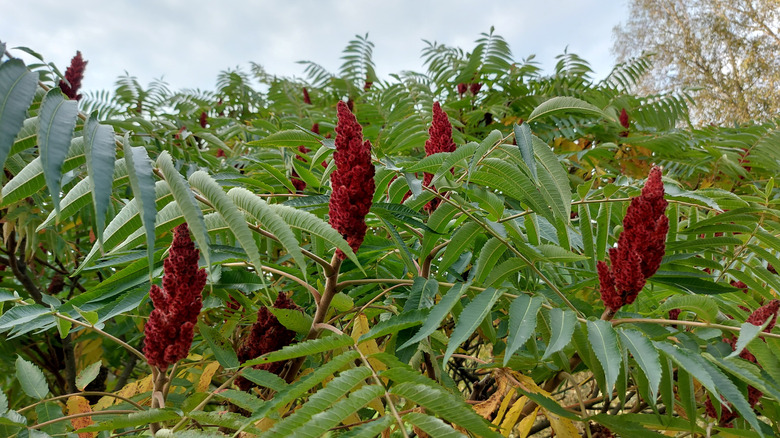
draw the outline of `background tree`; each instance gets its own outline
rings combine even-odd
[[[692,87],[697,89],[696,105],[692,114],[695,120],[702,123],[744,123],[750,120],[766,120],[776,115],[780,106],[780,4],[777,0],[743,0],[739,1],[717,0],[632,0],[629,4],[629,20],[615,29],[613,50],[621,62],[645,52],[654,53],[654,67],[640,84],[640,91],[660,92]]]

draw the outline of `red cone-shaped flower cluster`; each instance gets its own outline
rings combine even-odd
[[[59,81],[59,86],[63,93],[71,100],[81,100],[82,95],[77,93],[81,87],[81,83],[84,76],[84,73],[87,63],[83,58],[80,51],[77,51],[77,53],[71,60],[71,65],[66,69],[65,76],[65,80]]]
[[[195,324],[202,305],[201,293],[205,285],[207,275],[205,269],[198,269],[199,252],[191,241],[187,225],[183,224],[174,229],[174,239],[167,258],[164,262],[164,275],[162,280],[163,288],[152,285],[150,293],[154,308],[145,326],[144,353],[149,364],[163,369],[187,356],[193,337]]]
[[[312,103],[308,91],[306,87],[303,87],[302,89],[303,93],[304,103],[307,104],[311,105]]]
[[[619,121],[621,125],[621,126],[626,129],[620,133],[621,138],[622,137],[627,137],[629,133],[629,130],[628,132],[630,126],[629,121],[629,117],[625,108],[624,107],[621,111],[619,118]]]
[[[665,200],[660,168],[656,167],[652,169],[640,196],[632,200],[623,222],[623,230],[618,240],[617,247],[609,250],[611,267],[601,260],[597,265],[601,295],[604,304],[614,312],[624,305],[633,303],[646,282],[658,269],[665,252],[665,241],[669,226],[668,219],[664,214],[667,204]]]
[[[763,331],[769,333],[776,324],[779,308],[780,310],[780,300],[775,299],[762,306],[750,315],[746,321],[747,322],[754,325],[759,326],[763,325],[768,320],[770,320],[768,325]]]
[[[337,108],[338,114],[338,122],[335,128],[336,132],[334,160],[337,168],[331,175],[332,192],[329,204],[329,212],[330,224],[346,239],[353,251],[357,252],[363,241],[367,230],[365,218],[370,209],[375,189],[374,175],[375,169],[371,161],[371,144],[368,140],[363,141],[362,128],[344,102],[340,101]],[[338,249],[337,256],[343,260],[347,256]]]
[[[429,130],[429,138],[425,144],[426,157],[441,152],[454,152],[456,147],[452,135],[452,126],[445,111],[442,110],[439,102],[434,102],[433,107],[433,120]],[[436,198],[427,203],[425,207],[425,211],[432,212],[438,207],[440,200]],[[426,172],[424,175],[423,184],[426,188],[430,186],[434,175]]]
[[[202,128],[206,128],[207,122],[208,124],[207,114],[206,112],[202,112],[199,119],[199,123]]]
[[[625,129],[629,129],[629,117],[625,108],[624,107],[621,111],[619,118],[619,121],[622,127],[623,126]]]
[[[759,308],[750,315],[746,321],[752,325],[760,326],[769,321],[763,331],[769,333],[775,325],[780,307],[780,300],[774,299]],[[730,405],[731,411],[723,409],[719,423],[720,427],[731,427],[731,422],[740,416],[733,407]],[[752,408],[756,405],[763,395],[761,391],[754,387],[748,385],[748,402]],[[712,418],[717,418],[717,413],[710,399],[706,400],[705,407],[707,414]],[[740,353],[740,357],[752,363],[757,363],[756,357],[745,348]],[[737,338],[734,337],[723,340],[732,347],[732,350],[736,350]]]
[[[249,335],[237,352],[238,359],[243,362],[256,358],[262,355],[282,348],[291,344],[295,337],[295,333],[283,326],[267,307],[263,306],[258,310],[257,321],[251,328]],[[291,309],[302,311],[286,294],[280,292],[273,306],[278,309]],[[268,371],[278,375],[283,369],[285,362],[281,361],[253,366],[254,368]],[[246,379],[239,377],[236,381],[237,386],[245,391],[251,388],[254,384]]]

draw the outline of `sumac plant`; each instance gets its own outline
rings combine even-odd
[[[220,73],[215,91],[171,91],[163,81],[144,86],[131,76],[119,78],[116,90],[97,93],[79,90],[90,53],[78,53],[63,77],[44,61],[28,66],[5,49],[0,60],[0,163],[3,167],[0,207],[0,437],[224,436],[243,437],[367,437],[778,436],[780,429],[780,333],[776,327],[780,281],[780,193],[773,178],[780,172],[779,124],[693,127],[687,117],[694,91],[646,96],[629,91],[651,66],[648,57],[618,65],[606,79],[595,82],[587,62],[572,54],[562,55],[554,72],[544,75],[532,61],[516,61],[504,39],[492,32],[481,35],[470,52],[430,42],[423,50],[424,70],[377,78],[367,37],[349,42],[337,73],[305,60],[303,79],[272,76],[259,66]]]

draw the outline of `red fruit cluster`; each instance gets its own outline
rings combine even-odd
[[[61,292],[64,288],[65,284],[64,278],[61,274],[57,274],[53,276],[52,280],[47,289],[47,293],[50,295],[55,295]]]
[[[207,122],[208,124],[207,114],[206,112],[202,112],[199,119],[199,123],[202,128],[206,128]]]
[[[457,91],[461,96],[467,92],[467,91],[471,91],[471,94],[476,95],[480,90],[483,84],[479,83],[469,83],[471,84],[463,83],[459,83],[457,86]]]
[[[375,169],[371,161],[371,142],[363,140],[362,127],[344,102],[340,101],[337,108],[338,122],[335,129],[336,133],[334,160],[337,168],[331,175],[332,194],[329,203],[329,212],[330,224],[346,239],[353,251],[357,252],[363,241],[367,230],[365,218],[371,208],[375,187],[374,177]],[[337,256],[343,260],[347,256],[341,251],[337,249]]]
[[[292,343],[296,333],[283,326],[267,307],[263,306],[258,310],[257,321],[251,328],[249,335],[237,352],[238,358],[242,363],[270,352],[278,350]],[[280,293],[272,307],[279,309],[292,309],[302,311],[286,294]],[[279,375],[284,368],[284,362],[273,362],[254,366],[255,369],[262,369]],[[253,383],[240,377],[236,381],[237,386],[245,391],[253,387]]]
[[[149,364],[164,369],[187,356],[193,337],[197,317],[202,307],[201,293],[205,285],[207,275],[205,269],[198,269],[199,252],[190,238],[188,227],[185,223],[174,229],[174,239],[167,258],[164,262],[164,274],[161,288],[156,285],[152,285],[150,293],[154,308],[145,326],[144,353]]]
[[[607,307],[616,312],[622,305],[633,303],[646,282],[658,269],[665,252],[665,241],[669,226],[668,218],[664,215],[668,203],[664,200],[664,192],[660,168],[654,166],[639,197],[632,199],[623,222],[623,231],[619,237],[617,247],[609,249],[610,267],[603,261],[598,262],[597,267],[600,284],[601,297]]]
[[[311,105],[312,103],[308,91],[306,87],[303,87],[302,89],[303,93],[304,103],[307,104]]]
[[[452,126],[445,111],[442,110],[439,102],[434,102],[433,107],[433,120],[429,130],[429,138],[425,144],[426,157],[441,152],[454,152],[456,147],[452,135]],[[426,204],[425,209],[429,213],[434,211],[438,207],[440,200],[437,197]],[[424,175],[423,184],[426,187],[430,187],[434,175],[426,172]]]
[[[622,137],[627,137],[629,133],[629,130],[628,132],[630,126],[629,121],[629,117],[625,108],[624,107],[621,111],[619,118],[619,121],[621,125],[621,126],[626,129],[620,133],[621,138]]]
[[[780,309],[780,300],[775,299],[760,307],[749,316],[746,322],[758,326],[760,326],[769,321],[763,331],[769,334],[776,324],[778,313]],[[731,422],[740,416],[732,406],[730,410],[722,410],[721,417],[719,423],[720,427],[731,427]],[[752,408],[756,405],[763,395],[761,391],[752,386],[748,386],[748,402]],[[705,404],[706,413],[712,418],[718,418],[717,413],[711,401],[708,398]],[[740,357],[752,363],[757,364],[757,358],[745,348],[740,353]],[[727,343],[732,346],[732,350],[736,350],[736,345],[737,339],[733,337],[723,340]]]
[[[71,64],[66,70],[64,80],[60,80],[59,86],[63,93],[71,100],[81,100],[82,95],[77,93],[81,87],[81,83],[84,76],[85,69],[88,62],[83,59],[80,51],[77,51],[77,53],[71,60]]]

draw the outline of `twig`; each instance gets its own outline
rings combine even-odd
[[[144,361],[146,361],[145,355],[139,351],[125,342],[110,334],[90,324],[85,323],[69,317],[65,315],[58,312],[55,312],[53,315],[57,317],[86,328],[93,330],[98,333],[110,339],[119,344],[132,353]]]
[[[99,415],[124,415],[136,413],[138,411],[130,410],[110,410],[108,411],[96,411],[73,414],[67,416],[59,417],[55,419],[29,426],[29,429],[39,429],[58,422],[65,421],[77,418]]]
[[[303,280],[296,276],[280,270],[270,267],[261,264],[260,268],[261,270],[276,274],[284,277],[296,282],[306,288],[314,297],[317,303],[320,299],[320,294],[318,290]],[[228,263],[223,263],[222,266],[250,266],[251,264],[247,262],[232,262]]]
[[[667,325],[680,325],[696,327],[713,328],[724,330],[736,333],[741,333],[741,327],[734,327],[720,324],[694,321],[663,319],[624,318],[612,320],[612,325],[615,326],[628,323],[645,323]],[[756,335],[759,337],[780,339],[780,334],[760,332]]]
[[[48,402],[68,398],[74,396],[103,396],[112,397],[126,402],[141,410],[146,410],[143,406],[130,399],[117,394],[97,391],[84,391],[62,395],[42,400],[22,408],[17,411],[18,413],[22,413],[39,405]]]
[[[335,252],[331,262],[332,274],[326,276],[326,281],[323,294],[317,304],[317,309],[309,331],[306,337],[307,340],[317,338],[321,329],[317,325],[323,323],[332,300],[338,290],[337,285],[339,272],[342,261]],[[285,380],[289,383],[293,381],[297,375],[306,357],[302,356],[294,360],[285,375]]]

